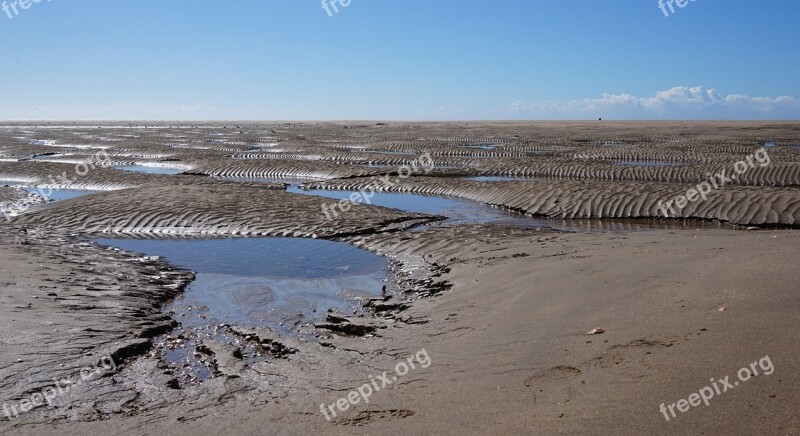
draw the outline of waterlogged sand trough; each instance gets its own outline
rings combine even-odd
[[[337,123],[252,123],[79,125],[67,122],[49,125],[7,124],[0,126],[0,179],[29,188],[105,191],[55,203],[18,188],[0,188],[0,203],[17,211],[0,225],[0,309],[2,370],[0,428],[4,434],[344,433],[512,433],[517,434],[738,432],[791,434],[800,432],[797,351],[798,272],[795,267],[800,238],[794,229],[800,221],[800,123],[495,123],[451,124]],[[279,334],[265,327],[218,325],[232,341],[164,336],[177,322],[163,309],[194,277],[158,259],[101,248],[86,241],[93,236],[139,238],[281,236],[332,239],[384,255],[391,261],[394,285],[386,296],[370,300],[359,314],[329,313],[311,329],[318,337]],[[613,218],[600,232],[561,232],[540,224],[531,228],[473,224],[437,225],[442,218],[361,203],[331,219],[322,212],[334,200],[286,191],[285,184],[306,181],[303,189],[379,190],[460,198],[554,219],[553,224]],[[766,146],[770,159],[666,221],[658,206]],[[768,354],[776,368],[667,421],[658,409],[688,396]],[[179,384],[156,344],[179,347],[201,340],[195,351],[209,361],[216,376],[200,383]],[[80,369],[106,355],[114,358],[116,371],[74,386],[31,411],[21,410],[24,401],[53,384],[53,378],[79,378]],[[424,349],[431,365],[414,368],[358,404],[335,402]],[[177,175],[133,173],[114,168],[125,164],[184,169]],[[243,348],[262,350],[269,358],[254,364],[241,357]],[[532,181],[467,181],[478,176],[535,177]],[[405,168],[429,153],[431,168],[409,174]],[[722,221],[718,228],[682,219]],[[635,231],[639,222],[648,222],[647,231]],[[587,336],[597,326],[605,333]]]

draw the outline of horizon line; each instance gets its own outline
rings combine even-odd
[[[244,122],[267,123],[394,123],[398,124],[403,123],[524,123],[537,122],[541,123],[610,122],[631,122],[635,123],[644,122],[658,123],[681,122],[699,123],[730,122],[738,123],[743,122],[800,122],[800,119],[673,119],[524,119],[462,119],[440,120],[408,119],[404,120],[374,119],[231,119],[102,119],[90,119],[6,119],[0,120],[0,124],[21,123],[30,123],[39,124],[59,122],[66,123],[88,122],[97,123],[127,123],[131,124],[158,123],[201,123],[205,122],[224,123],[240,123]]]

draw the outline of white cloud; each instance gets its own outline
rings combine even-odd
[[[507,111],[520,115],[548,118],[590,118],[599,116],[610,117],[647,119],[658,118],[800,118],[800,101],[791,96],[767,97],[752,97],[740,94],[722,95],[714,88],[677,86],[667,90],[656,92],[655,96],[641,97],[626,93],[618,94],[604,93],[600,98],[586,98],[565,103],[549,101],[545,102],[526,103],[519,100],[512,103]]]
[[[461,107],[455,105],[449,104],[445,105],[442,105],[442,106],[438,108],[437,112],[442,113],[450,113],[448,114],[456,113],[460,113],[464,111],[465,110]]]
[[[523,110],[524,110],[525,105],[524,101],[520,100],[516,100],[518,101],[513,102],[510,107],[509,110],[513,112],[519,112]]]

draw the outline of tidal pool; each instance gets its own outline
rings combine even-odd
[[[118,166],[113,168],[121,170],[132,172],[144,173],[151,174],[174,175],[182,173],[187,170],[182,168],[162,167],[157,166],[137,165],[128,165],[126,166]]]
[[[309,320],[331,307],[344,307],[356,300],[379,295],[388,271],[385,259],[370,252],[353,247],[345,243],[314,239],[288,238],[231,238],[225,239],[137,240],[133,239],[96,239],[97,243],[151,256],[161,256],[171,264],[197,273],[197,279],[190,285],[180,302],[205,306],[209,314],[222,323],[256,326],[263,326],[263,318],[279,322],[288,320],[284,316]],[[296,307],[289,300],[302,304]]]
[[[262,353],[247,344],[228,327],[268,328],[281,335],[315,339],[314,324],[325,319],[327,311],[332,308],[344,313],[358,312],[366,300],[382,295],[387,284],[388,264],[384,258],[344,243],[313,239],[285,238],[231,238],[227,239],[179,239],[167,240],[95,239],[95,243],[149,256],[160,256],[176,267],[196,272],[196,278],[181,295],[164,309],[181,324],[171,334],[155,342],[169,365],[186,380],[202,380],[212,375],[207,365],[195,355],[196,347],[206,340],[226,342],[241,348],[246,362],[251,363],[267,359]],[[179,346],[169,345],[169,338],[182,338]]]
[[[71,199],[89,195],[95,194],[99,191],[67,189],[48,189],[33,187],[25,189],[29,192],[45,197],[49,200],[59,201]]]
[[[568,232],[583,233],[612,232],[634,232],[660,229],[731,228],[728,224],[698,221],[651,220],[610,219],[567,219],[525,215],[503,208],[466,200],[444,197],[397,193],[377,193],[369,199],[369,204],[406,211],[446,217],[448,219],[434,225],[445,226],[463,224],[498,224],[521,228],[545,228]],[[304,190],[297,186],[290,186],[288,192],[306,195],[314,195],[337,200],[348,199],[359,191],[317,190]],[[524,179],[512,178],[516,181]],[[333,212],[329,212],[334,220]],[[421,227],[416,230],[425,229]]]
[[[447,217],[446,224],[501,224],[526,227],[541,227],[546,220],[529,217],[500,208],[493,207],[474,202],[452,198],[399,193],[377,193],[369,199],[369,203],[373,205],[413,212]],[[359,191],[315,190],[303,190],[293,185],[287,191],[305,195],[314,195],[337,200],[346,199]]]

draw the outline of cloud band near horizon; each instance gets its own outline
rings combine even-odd
[[[582,100],[574,100],[567,103],[552,101],[527,103],[521,100],[513,102],[507,111],[517,117],[558,119],[607,117],[611,118],[640,119],[800,119],[800,101],[791,96],[765,97],[753,97],[741,94],[722,95],[716,89],[699,86],[693,87],[677,86],[668,90],[656,92],[655,96],[641,97],[626,93],[619,94],[605,93],[599,98],[586,98]]]

